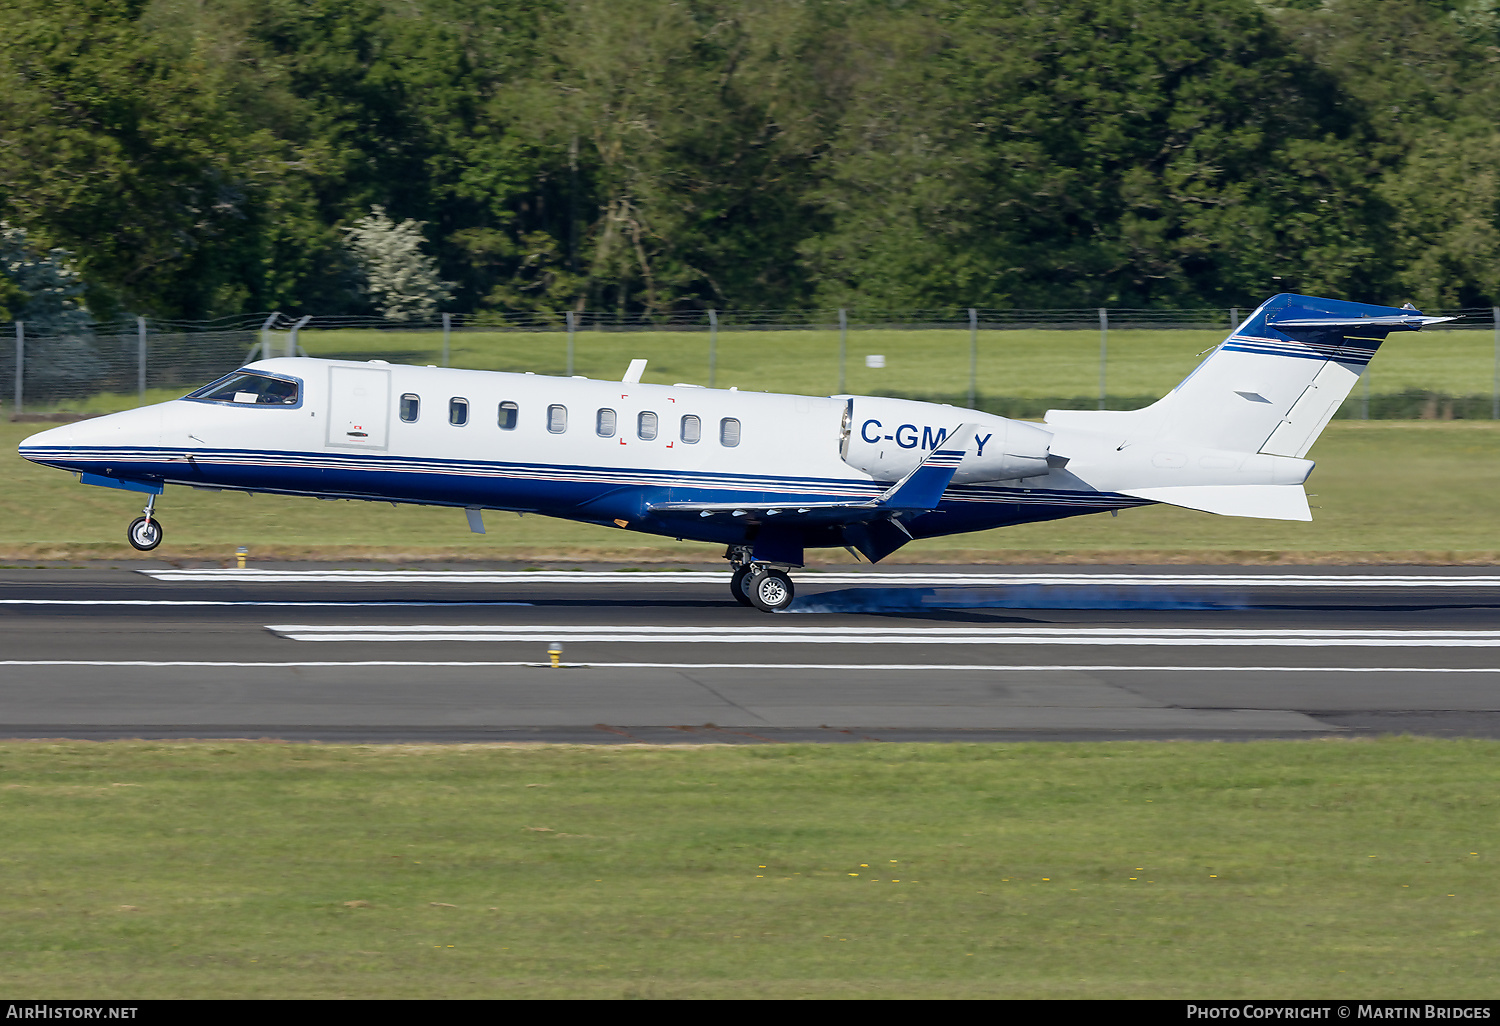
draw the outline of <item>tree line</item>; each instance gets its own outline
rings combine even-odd
[[[358,312],[375,302],[349,241],[375,213],[415,230],[438,268],[431,287],[452,312],[601,310],[651,314],[687,308],[917,308],[1249,305],[1278,290],[1436,307],[1500,303],[1500,6],[1486,0],[874,0],[0,0],[0,219],[43,254],[67,251],[95,316],[215,317],[253,311]],[[25,312],[26,289],[0,280],[0,316]]]

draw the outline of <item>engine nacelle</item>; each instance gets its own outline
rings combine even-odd
[[[845,462],[881,481],[897,481],[913,470],[935,447],[965,448],[966,454],[952,480],[956,484],[1011,480],[1048,474],[1048,449],[1053,434],[1038,426],[945,405],[878,397],[856,397],[849,400],[842,429],[840,453]],[[947,434],[965,423],[978,426],[972,437],[950,440]]]

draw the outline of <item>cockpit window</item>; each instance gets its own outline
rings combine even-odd
[[[299,382],[294,379],[284,378],[251,371],[237,371],[190,394],[185,398],[207,401],[252,405],[297,406],[300,400]]]

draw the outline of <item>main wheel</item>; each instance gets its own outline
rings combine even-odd
[[[748,590],[748,582],[753,573],[752,567],[748,565],[743,565],[735,569],[730,582],[730,592],[739,604],[746,606],[753,605]]]
[[[794,595],[794,587],[789,576],[781,570],[769,569],[755,574],[750,580],[748,589],[751,601],[754,606],[764,612],[775,612],[786,608],[792,602]]]
[[[161,542],[163,534],[159,521],[141,516],[131,523],[127,531],[127,537],[130,544],[136,549],[142,551],[150,551],[157,547]]]

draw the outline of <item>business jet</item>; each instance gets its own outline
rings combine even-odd
[[[484,534],[484,510],[546,515],[620,529],[726,545],[733,599],[767,612],[784,609],[795,595],[789,570],[801,567],[808,548],[843,547],[874,563],[914,540],[1161,503],[1222,515],[1300,521],[1311,519],[1303,484],[1315,465],[1304,457],[1388,334],[1453,319],[1396,308],[1286,294],[1265,301],[1165,398],[1135,411],[1049,411],[1041,425],[939,404],[853,394],[820,397],[641,383],[645,360],[635,360],[620,381],[304,358],[256,361],[180,399],[46,430],[20,443],[23,458],[77,473],[82,483],[146,493],[148,500],[126,534],[132,547],[149,552],[163,539],[154,504],[165,485],[446,506],[465,510],[471,531]]]

